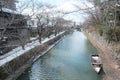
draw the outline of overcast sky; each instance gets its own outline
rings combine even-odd
[[[62,10],[66,12],[69,12],[77,10],[77,8],[73,5],[78,5],[79,7],[83,9],[87,7],[84,5],[84,3],[91,7],[92,5],[87,2],[85,1],[87,0],[34,0],[35,2],[35,4],[42,3],[47,3],[55,6],[55,9]],[[83,22],[85,19],[85,13],[84,15],[81,11],[80,13],[73,13],[65,16],[65,19],[69,19],[74,21],[78,23],[79,22]],[[26,8],[23,12],[25,14],[30,14],[31,12],[30,7],[29,9],[30,5],[27,10]],[[20,5],[25,3],[25,2],[29,3],[28,2],[30,3],[30,0],[19,0]]]

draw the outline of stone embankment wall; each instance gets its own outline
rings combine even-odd
[[[120,71],[118,67],[117,62],[114,58],[115,57],[111,54],[113,54],[111,50],[106,46],[104,45],[107,43],[103,44],[98,40],[94,37],[95,36],[90,33],[85,32],[86,35],[89,41],[97,48],[99,56],[101,57],[103,65],[103,69],[106,75],[107,79],[105,80],[120,80]]]
[[[47,42],[46,42],[43,44],[32,49],[20,56],[11,61],[0,67],[0,80],[14,80],[20,75],[29,67],[32,65],[35,60],[36,60],[42,55],[51,49],[56,42],[61,39],[64,35],[68,33],[69,32],[64,32],[64,33],[52,39]]]

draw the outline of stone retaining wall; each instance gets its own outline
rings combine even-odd
[[[36,58],[42,54],[47,50],[48,51],[47,49],[51,49],[52,48],[48,48],[51,46],[60,39],[66,34],[68,33],[66,32],[64,32],[64,33],[52,39],[47,42],[46,42],[43,44],[32,49],[20,56],[11,61],[0,67],[0,80],[14,80],[20,75],[29,67],[30,67],[35,60],[35,58]]]

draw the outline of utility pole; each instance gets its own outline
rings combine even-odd
[[[35,4],[35,0],[33,0],[33,5],[32,3],[33,7],[32,11],[34,14]]]

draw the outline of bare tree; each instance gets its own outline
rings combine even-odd
[[[21,8],[20,5],[18,6],[22,9],[18,11],[20,12],[16,11],[16,3],[18,3],[18,1],[16,0],[0,0],[0,16],[1,14],[0,19],[0,44],[3,46],[0,46],[0,48],[5,48],[9,47],[7,48],[19,46],[21,45],[24,49],[24,46],[28,40],[27,40],[29,36],[28,34],[28,30],[27,21],[29,18],[28,16],[20,14],[22,13],[24,9],[26,9],[31,2],[30,2],[26,4],[24,2],[24,6],[23,4],[21,4]],[[33,0],[29,0],[31,1]]]

